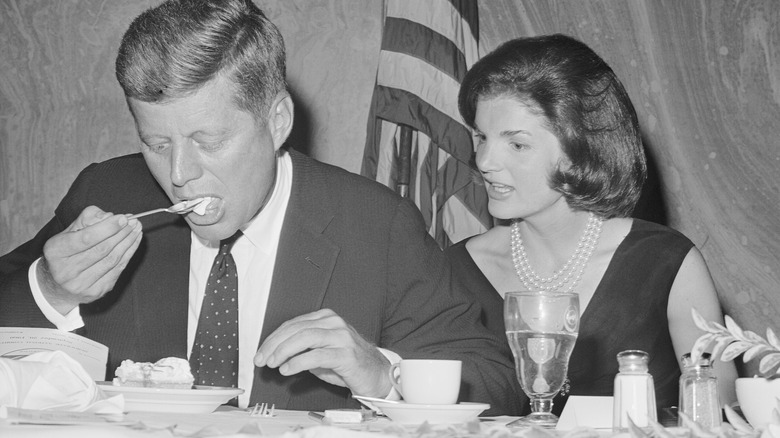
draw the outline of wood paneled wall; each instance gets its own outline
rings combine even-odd
[[[768,324],[780,330],[780,91],[780,3],[773,0],[734,1],[652,0],[621,1],[609,0],[480,0],[481,48],[483,55],[505,40],[519,36],[564,32],[585,41],[606,59],[623,80],[637,108],[646,144],[661,189],[653,207],[661,219],[690,237],[703,252],[716,281],[725,310],[745,327],[763,333]],[[91,0],[6,0],[0,3],[0,254],[29,239],[46,222],[78,171],[89,163],[138,150],[134,128],[114,76],[113,63],[121,35],[135,15],[157,1]],[[296,125],[292,141],[312,156],[358,172],[364,144],[366,119],[376,69],[381,27],[381,0],[256,0],[285,35],[289,53],[288,74],[296,105]]]

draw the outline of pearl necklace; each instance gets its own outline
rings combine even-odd
[[[544,278],[539,276],[529,264],[520,233],[519,221],[513,221],[511,227],[511,246],[512,258],[516,273],[526,288],[541,290],[546,292],[553,291],[564,291],[563,287],[568,285],[564,292],[571,292],[580,280],[587,264],[599,242],[603,220],[591,212],[585,229],[578,242],[577,248],[561,269],[554,272],[552,276]]]

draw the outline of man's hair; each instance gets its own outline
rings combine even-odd
[[[559,141],[570,166],[560,165],[550,176],[549,187],[563,194],[570,207],[579,210],[591,211],[605,218],[630,216],[639,198],[647,173],[645,157],[636,112],[621,82],[606,62],[584,43],[565,35],[552,35],[517,39],[506,42],[477,62],[467,74],[462,84],[458,98],[459,110],[466,123],[473,128],[478,101],[500,97],[511,97],[546,119],[546,125]]]
[[[144,12],[135,18],[123,37],[116,61],[116,75],[126,97],[146,102],[157,103],[188,96],[218,76],[228,78],[234,88],[234,102],[239,109],[252,113],[262,120],[266,116],[271,103],[278,93],[286,89],[285,73],[285,51],[283,39],[278,29],[250,0],[170,0]]]

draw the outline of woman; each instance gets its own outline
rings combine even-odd
[[[679,359],[702,333],[694,324],[690,310],[695,307],[707,320],[723,321],[716,291],[701,253],[685,236],[667,227],[630,218],[646,176],[646,165],[636,112],[625,90],[611,68],[586,45],[563,34],[510,40],[476,63],[467,74],[459,94],[459,111],[474,133],[477,166],[483,178],[489,198],[489,210],[499,223],[493,229],[448,248],[447,253],[459,274],[483,305],[485,323],[498,334],[503,334],[502,297],[508,291],[527,289],[578,292],[582,314],[579,336],[570,360],[568,390],[570,394],[612,396],[613,382],[617,369],[616,354],[622,350],[639,349],[650,353],[650,372],[654,376],[658,408],[678,405]],[[715,364],[722,404],[734,401],[735,366],[730,362]],[[560,414],[567,396],[556,397],[553,412]]]

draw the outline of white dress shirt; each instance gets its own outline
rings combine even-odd
[[[246,390],[239,398],[239,407],[246,407],[250,396],[255,368],[253,359],[259,345],[273,273],[278,244],[292,184],[292,163],[288,154],[283,152],[277,159],[277,171],[275,187],[265,206],[255,218],[241,228],[243,235],[236,240],[231,251],[236,264],[238,277],[239,325],[239,359],[238,386]],[[203,240],[192,232],[190,258],[188,322],[187,335],[187,346],[193,345],[208,277],[214,260],[219,250],[219,241],[211,242]]]

